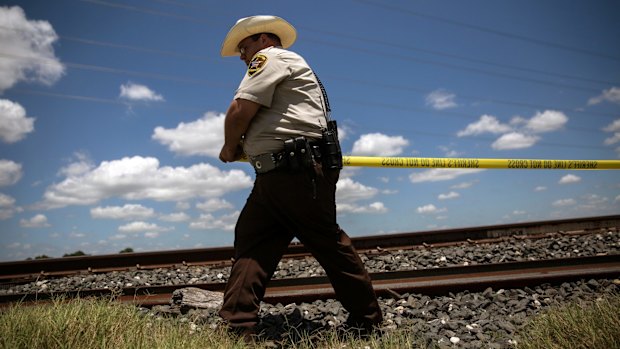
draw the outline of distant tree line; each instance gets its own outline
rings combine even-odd
[[[83,256],[87,256],[87,254],[80,250],[79,250],[72,253],[65,254],[61,257]],[[42,255],[36,256],[33,258],[27,258],[27,260],[32,260],[54,258],[44,254]],[[128,247],[118,252],[121,253],[132,253],[135,251],[130,247]]]

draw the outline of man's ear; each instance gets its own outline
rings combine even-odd
[[[261,43],[261,45],[266,45],[270,39],[267,35],[268,34],[262,33],[260,37],[259,38],[259,39]]]

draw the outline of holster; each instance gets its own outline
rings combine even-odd
[[[287,162],[289,170],[296,173],[299,170],[312,168],[314,164],[312,148],[310,143],[304,136],[284,141],[284,156]]]
[[[322,147],[321,152],[323,156],[323,166],[328,169],[343,169],[343,162],[342,153],[338,137],[337,124],[335,120],[331,120],[327,122],[327,127],[322,130]]]

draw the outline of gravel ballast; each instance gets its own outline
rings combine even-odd
[[[518,332],[526,323],[528,319],[553,306],[557,306],[571,302],[594,302],[604,296],[620,292],[620,280],[600,280],[592,279],[552,286],[547,284],[531,288],[515,289],[488,289],[477,293],[463,292],[441,296],[430,296],[412,293],[402,295],[400,299],[380,298],[379,302],[384,314],[384,322],[381,329],[385,337],[397,331],[409,331],[416,342],[411,347],[446,348],[514,348],[519,341]],[[311,303],[293,304],[286,305],[262,303],[259,315],[261,319],[259,329],[263,331],[260,338],[268,340],[284,340],[294,342],[305,335],[309,335],[333,328],[341,328],[348,315],[337,300],[319,300]],[[151,309],[142,309],[147,316],[175,317],[184,322],[191,322],[196,330],[200,330],[204,327],[215,328],[223,325],[222,319],[217,315],[218,308],[204,309],[183,309],[173,306],[158,306]]]
[[[429,345],[450,348],[512,348],[518,339],[515,334],[528,318],[551,306],[571,301],[594,301],[603,295],[620,291],[619,280],[583,280],[578,282],[519,289],[489,289],[475,293],[463,292],[439,296],[430,296],[412,293],[403,295],[399,298],[381,298],[380,303],[385,319],[382,329],[386,332],[404,330],[410,331]],[[613,254],[620,254],[620,233],[614,230],[594,234],[576,235],[558,235],[551,238],[529,240],[512,238],[493,244],[470,244],[438,248],[415,248],[407,250],[375,251],[360,255],[370,273],[387,271],[423,269],[444,267]],[[186,285],[227,281],[231,267],[216,268],[201,266],[183,266],[176,268],[165,268],[150,270],[133,270],[100,274],[86,274],[56,279],[47,279],[0,290],[0,294],[17,293],[54,292],[60,291],[158,285]],[[262,304],[260,315],[267,338],[293,337],[301,333],[339,326],[346,320],[347,314],[336,299],[309,303],[282,305]],[[162,306],[144,311],[150,315],[174,315],[195,324],[198,330],[203,326],[215,327],[222,324],[216,309],[176,309],[172,306]],[[280,262],[274,278],[324,276],[324,271],[312,257],[297,259],[287,259]]]

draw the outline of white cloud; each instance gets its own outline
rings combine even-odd
[[[590,98],[588,102],[588,105],[595,105],[605,101],[613,103],[620,104],[620,88],[616,87],[611,87],[610,89],[606,90],[603,91],[601,95],[594,97]]]
[[[587,208],[592,208],[592,209],[603,206],[609,202],[609,198],[600,196],[595,194],[590,194],[584,197],[584,201],[585,201],[582,207]]]
[[[21,247],[22,246],[21,243],[17,242],[12,243],[5,246],[9,249],[16,249]]]
[[[352,132],[350,128],[346,125],[338,125],[337,129],[338,135],[338,137],[341,142],[346,139],[347,139],[350,133]]]
[[[0,208],[11,207],[15,204],[15,199],[12,197],[2,193],[0,193]]]
[[[37,214],[30,219],[28,220],[24,219],[20,220],[20,226],[26,228],[38,228],[49,227],[50,225],[48,221],[46,216],[42,214]]]
[[[361,204],[358,202],[371,199],[379,193],[379,190],[375,188],[366,186],[349,178],[341,178],[337,183],[336,200],[337,198],[337,211],[341,213],[384,213],[388,211],[382,202],[374,202],[367,205]]]
[[[218,158],[222,146],[224,142],[224,134],[223,134],[225,114],[222,113],[218,114],[211,112],[207,112],[201,119],[188,123],[180,122],[175,129],[166,129],[162,127],[156,127],[152,136],[153,139],[164,145],[168,146],[169,150],[177,154],[188,156],[193,155],[203,155]]]
[[[439,200],[445,200],[454,199],[460,197],[460,194],[456,192],[452,191],[446,194],[440,194],[438,197]]]
[[[576,200],[575,200],[571,198],[567,199],[561,199],[557,200],[552,203],[552,206],[557,207],[564,207],[571,206],[576,204]]]
[[[20,81],[37,81],[47,85],[53,84],[64,74],[65,68],[61,62],[55,57],[54,50],[52,46],[58,38],[53,28],[49,22],[40,20],[28,20],[22,8],[15,6],[11,7],[0,7],[0,21],[3,27],[0,36],[0,45],[4,56],[0,61],[0,93],[13,86]]]
[[[168,222],[178,222],[187,221],[191,218],[186,213],[182,212],[176,212],[178,213],[173,213],[165,215],[161,215],[159,218],[160,220]]]
[[[97,207],[90,210],[91,217],[97,219],[133,220],[146,219],[154,216],[154,210],[137,204],[127,204],[123,206],[115,206]]]
[[[581,181],[581,178],[578,176],[571,174],[567,174],[560,179],[559,184],[569,184],[576,183]]]
[[[212,165],[203,163],[197,164],[190,167],[161,167],[157,158],[136,156],[131,158],[127,157],[120,160],[104,161],[96,168],[76,176],[70,176],[61,182],[50,186],[44,194],[43,202],[38,205],[43,208],[57,208],[72,205],[90,205],[107,198],[118,197],[128,200],[150,199],[157,201],[181,201],[197,197],[218,197],[228,192],[245,188],[252,187],[252,179],[244,172],[240,170],[223,171]]]
[[[533,190],[537,192],[543,191],[546,191],[547,189],[547,187],[543,186],[538,186]]]
[[[196,207],[201,210],[207,212],[213,212],[224,209],[228,209],[233,208],[233,205],[229,202],[225,200],[218,198],[212,198],[204,202],[196,204]]]
[[[561,112],[552,110],[547,110],[543,112],[537,112],[535,116],[530,119],[525,126],[529,130],[535,133],[542,133],[555,131],[563,127],[567,123],[568,119],[566,115]]]
[[[517,116],[512,117],[509,123],[510,123],[511,126],[518,127],[522,126],[528,123],[528,120],[525,118],[521,116],[517,115]]]
[[[409,141],[401,136],[389,136],[379,133],[364,134],[354,143],[353,147],[352,154],[359,156],[395,156],[401,154],[403,151],[403,147],[409,145]]]
[[[604,145],[611,145],[620,142],[620,119],[618,119],[603,128],[603,131],[608,132],[613,132],[612,136],[605,139],[604,143],[606,144]]]
[[[0,140],[6,143],[14,143],[24,139],[26,135],[34,130],[34,118],[27,117],[25,109],[19,104],[5,99],[0,99]],[[0,58],[0,62],[4,59]]]
[[[469,124],[464,130],[458,131],[457,136],[460,137],[476,135],[487,133],[498,134],[508,132],[512,129],[509,125],[503,124],[498,121],[494,116],[488,115],[482,115],[478,121],[474,123]]]
[[[604,142],[605,145],[612,145],[616,143],[620,142],[620,132],[615,132],[613,136],[610,137],[605,139]]]
[[[127,235],[125,234],[116,234],[109,237],[109,240],[123,240],[127,238]]]
[[[81,175],[93,169],[95,165],[91,159],[85,153],[77,152],[74,155],[77,160],[64,167],[59,170],[58,175],[61,176],[72,177]]]
[[[512,119],[509,125],[500,123],[494,116],[486,115],[481,116],[480,120],[474,123],[470,124],[463,130],[457,132],[458,137],[477,135],[486,133],[497,134],[502,134],[499,138],[492,143],[492,148],[496,150],[503,150],[527,148],[536,144],[541,138],[533,134],[542,133],[555,131],[562,128],[568,122],[568,117],[561,112],[552,110],[545,110],[547,111],[537,113],[529,120],[519,116]]]
[[[6,194],[0,193],[0,220],[5,220],[13,217],[16,212],[20,212],[21,208],[15,206],[16,200],[12,197]]]
[[[345,213],[366,214],[385,213],[388,211],[382,202],[375,202],[368,205],[360,205],[348,203],[341,203],[337,204],[337,211],[340,213]]]
[[[187,210],[191,208],[191,204],[187,202],[180,201],[178,202],[177,202],[175,206],[177,210],[182,211]]]
[[[602,197],[594,194],[583,195],[582,200],[579,204],[576,209],[582,212],[586,211],[593,212],[597,213],[603,211],[609,211],[614,212],[614,210],[609,206],[610,200],[608,197]]]
[[[340,179],[347,178],[352,178],[358,175],[361,171],[361,167],[345,167],[341,170],[340,175]]]
[[[619,195],[615,197],[614,202],[614,203],[619,202],[620,202],[620,195]]]
[[[120,86],[120,97],[123,98],[134,101],[163,101],[164,97],[156,93],[148,87],[144,85],[137,84],[129,82]]]
[[[518,149],[527,148],[533,146],[540,138],[536,136],[527,135],[517,132],[512,132],[503,135],[499,138],[492,144],[492,148],[496,150],[503,150]]]
[[[455,101],[456,96],[452,93],[445,90],[440,89],[434,91],[430,93],[426,96],[426,105],[428,105],[435,109],[440,110],[452,108],[456,107],[458,105]]]
[[[409,177],[412,183],[432,182],[441,181],[451,180],[464,175],[472,174],[484,171],[484,169],[453,169],[435,168],[437,169],[432,169],[421,172],[416,172],[412,173]]]
[[[463,155],[463,153],[456,150],[449,150],[445,152],[445,157],[459,157]]]
[[[456,185],[451,186],[450,188],[453,189],[466,189],[471,187],[478,181],[474,181],[470,182],[466,182],[460,183]]]
[[[445,208],[438,209],[436,206],[432,204],[427,204],[429,205],[422,206],[417,208],[416,211],[420,214],[433,214],[445,212],[448,210]]]
[[[216,217],[211,214],[201,214],[198,220],[191,222],[189,226],[191,229],[204,230],[220,229],[228,231],[233,231],[236,224],[237,219],[240,213],[241,212],[237,211],[236,212],[218,217]]]
[[[151,232],[161,232],[170,231],[172,228],[161,227],[156,224],[142,221],[136,221],[118,227],[118,231],[122,233],[130,233]]]
[[[618,120],[615,120],[610,124],[604,128],[603,127],[603,131],[608,132],[620,132],[620,119],[616,119]]]
[[[22,175],[22,165],[14,162],[10,160],[0,159],[0,186],[8,186],[12,185],[16,183],[21,179]]]
[[[351,178],[341,178],[337,183],[336,196],[338,203],[351,203],[363,200],[366,200],[371,198],[378,194],[378,189],[371,187],[366,186],[358,182],[353,181]]]
[[[365,207],[367,207],[368,208],[364,210],[364,212],[371,213],[383,213],[387,212],[387,208],[385,206],[382,202],[374,202]]]

